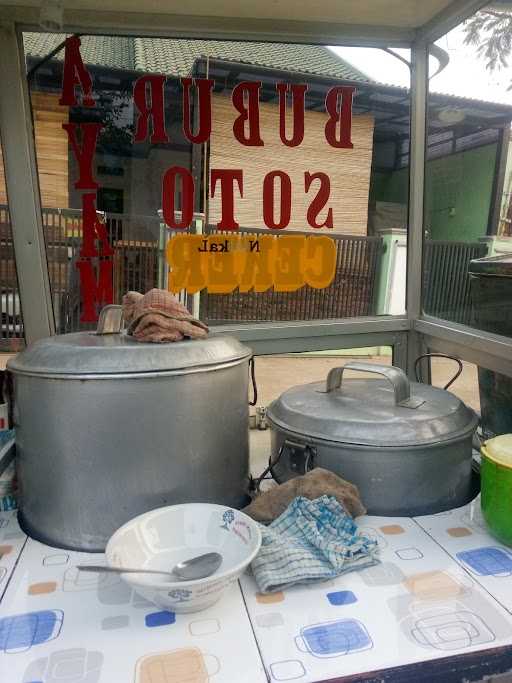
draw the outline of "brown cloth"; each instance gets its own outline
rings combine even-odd
[[[128,333],[139,341],[154,342],[169,342],[180,341],[187,337],[194,339],[207,337],[208,327],[203,323],[192,316],[187,309],[174,295],[167,291],[155,288],[143,295],[138,292],[129,291],[123,298],[123,313],[125,321],[129,323]]]
[[[123,317],[125,321],[129,323],[132,322],[135,316],[135,312],[138,305],[140,305],[144,295],[138,292],[134,291],[129,291],[124,295],[122,300],[123,312]]]
[[[264,523],[269,523],[282,514],[293,499],[300,496],[313,500],[323,495],[332,495],[343,506],[347,513],[354,517],[365,514],[366,510],[361,501],[357,487],[339,477],[332,472],[321,468],[315,468],[304,475],[293,478],[283,484],[274,487],[256,497],[243,511],[255,520]]]

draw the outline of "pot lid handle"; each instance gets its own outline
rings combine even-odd
[[[111,334],[119,334],[122,328],[123,320],[123,309],[121,305],[110,304],[103,307],[100,313],[97,327],[96,334],[100,335]]]
[[[329,393],[341,387],[344,370],[349,370],[367,372],[384,376],[393,386],[395,401],[395,405],[410,408],[417,408],[425,402],[421,400],[410,397],[410,384],[408,379],[404,372],[399,368],[394,366],[386,366],[360,362],[351,362],[341,367],[337,367],[330,370],[327,377],[325,393]]]

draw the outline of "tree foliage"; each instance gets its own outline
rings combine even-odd
[[[465,45],[476,47],[477,55],[485,60],[486,68],[491,72],[507,67],[512,51],[512,10],[506,10],[499,7],[489,6],[477,13],[465,22],[464,29],[465,36],[464,41]],[[508,89],[512,89],[512,81]]]

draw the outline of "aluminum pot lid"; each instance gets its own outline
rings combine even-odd
[[[409,382],[405,374],[398,368],[367,363],[348,363],[342,368],[336,368],[330,371],[327,381],[293,387],[285,392],[268,407],[267,416],[272,426],[311,439],[348,444],[377,447],[410,446],[433,444],[451,440],[471,433],[476,427],[478,419],[475,413],[456,397],[448,391],[423,384]],[[347,369],[375,373],[383,377],[377,379],[346,379],[342,373]]]
[[[7,367],[14,373],[48,376],[63,375],[67,376],[116,375],[131,375],[139,373],[176,372],[217,366],[249,358],[252,354],[251,350],[232,337],[210,335],[206,339],[187,340],[171,343],[150,343],[138,342],[125,333],[99,335],[95,332],[80,332],[46,338],[35,342],[9,362]]]

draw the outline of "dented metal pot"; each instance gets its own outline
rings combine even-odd
[[[52,337],[36,342],[7,364],[13,378],[13,413],[16,430],[21,524],[30,535],[51,545],[82,550],[102,551],[110,535],[129,519],[156,507],[194,501],[218,503],[238,508],[246,504],[249,481],[248,446],[248,364],[252,351],[231,337],[211,336],[205,339],[164,344],[141,343],[119,331],[119,321],[102,320],[102,333],[84,332]]]

